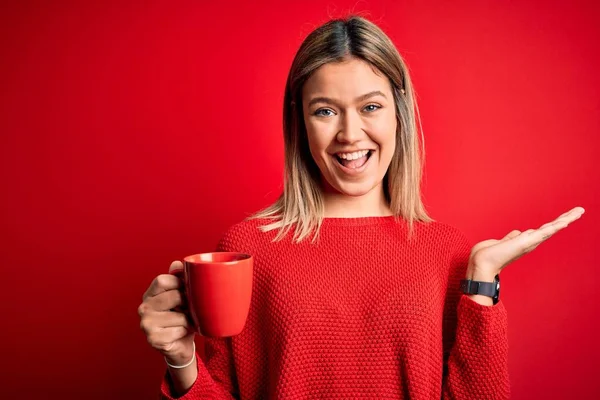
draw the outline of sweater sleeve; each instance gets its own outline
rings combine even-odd
[[[448,287],[444,309],[443,330],[444,365],[443,376],[443,399],[449,400],[472,399],[510,399],[510,385],[508,369],[508,327],[507,312],[502,300],[492,306],[481,305],[460,291],[460,280],[465,278],[472,245],[464,234],[460,233],[457,248],[452,257],[449,273]]]

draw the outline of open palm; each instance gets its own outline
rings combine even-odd
[[[536,229],[529,229],[525,231],[513,230],[500,240],[492,239],[487,240],[477,243],[471,250],[469,265],[472,270],[484,275],[493,277],[509,264],[535,249],[538,246],[557,232],[565,228],[572,222],[578,219],[586,211],[581,207],[575,207],[569,211],[565,212],[553,221],[547,223]]]

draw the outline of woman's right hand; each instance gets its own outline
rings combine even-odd
[[[141,319],[140,327],[145,334],[150,345],[162,353],[170,364],[177,365],[184,365],[190,361],[194,355],[193,341],[195,332],[188,322],[188,317],[178,308],[183,305],[182,286],[181,281],[177,276],[170,274],[161,274],[154,279],[144,294],[142,304],[137,308]],[[181,261],[173,261],[168,272],[183,268]]]

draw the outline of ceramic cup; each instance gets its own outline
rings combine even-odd
[[[213,252],[190,255],[184,258],[184,269],[171,272],[183,280],[185,291],[185,300],[186,308],[198,333],[203,336],[216,337],[225,337],[237,335],[243,330],[249,311],[252,291],[253,257],[249,254],[234,252]]]

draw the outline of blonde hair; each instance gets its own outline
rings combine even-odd
[[[418,132],[423,140],[420,119],[416,98],[406,64],[389,38],[377,25],[359,16],[351,16],[344,19],[334,19],[322,25],[309,34],[300,47],[293,61],[286,83],[283,110],[283,122],[285,157],[285,176],[283,193],[273,204],[251,216],[247,219],[267,218],[274,221],[259,227],[264,232],[280,229],[273,241],[281,240],[295,224],[293,240],[299,242],[314,232],[313,243],[317,238],[323,220],[324,209],[319,170],[310,153],[303,116],[301,94],[303,85],[313,72],[326,63],[343,61],[353,57],[366,61],[386,76],[390,81],[396,109],[397,128],[396,133],[396,149],[383,182],[384,194],[394,216],[404,218],[409,224],[409,239],[413,232],[414,221],[429,222],[434,220],[427,215],[421,199],[420,185],[422,173],[421,150],[424,163],[424,147],[419,148]]]

